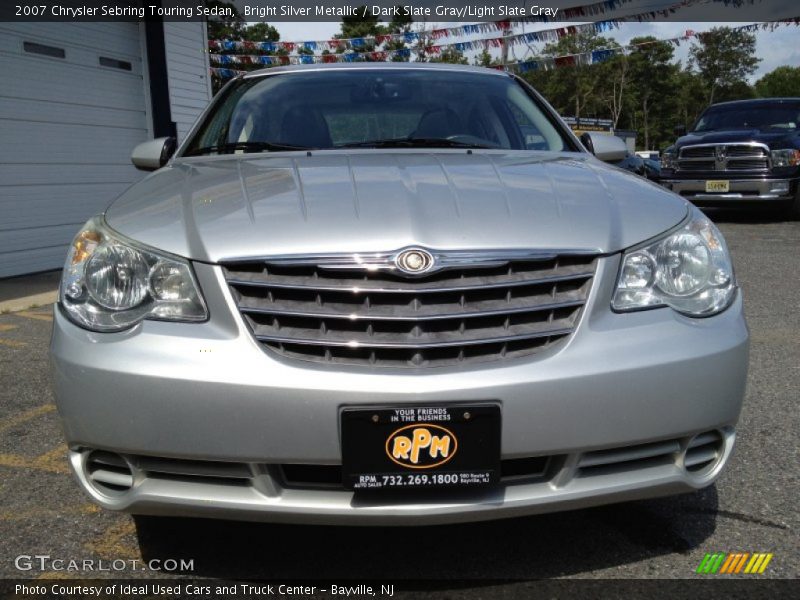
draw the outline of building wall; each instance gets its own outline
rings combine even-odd
[[[183,140],[198,116],[207,105],[212,96],[208,60],[206,30],[206,22],[164,22],[165,47],[169,82],[170,107],[172,119],[176,124],[179,141]]]
[[[58,268],[63,264],[67,246],[76,232],[89,217],[102,211],[117,195],[143,175],[130,164],[130,149],[148,138],[148,109],[144,83],[139,27],[137,23],[14,23],[0,23],[0,156],[0,277]],[[100,64],[101,58],[117,61],[117,67]]]
[[[167,69],[168,99],[160,106],[151,102],[145,28],[138,23],[116,22],[90,23],[58,23],[24,22],[0,24],[0,186],[0,278],[62,267],[68,244],[83,223],[90,217],[103,211],[122,191],[146,175],[132,166],[129,155],[135,146],[153,136],[152,119],[155,111],[168,112],[181,140],[211,98],[205,22],[164,23],[165,60],[155,68]]]

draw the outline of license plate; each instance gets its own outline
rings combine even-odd
[[[501,426],[500,409],[498,405],[465,405],[362,409],[344,409],[341,414],[343,481],[345,488],[356,490],[370,490],[420,488],[459,488],[484,486],[498,483],[500,472],[500,448]]]
[[[705,184],[705,189],[707,193],[725,193],[729,192],[730,188],[730,182],[726,180],[708,180]]]

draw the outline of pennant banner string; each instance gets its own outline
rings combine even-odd
[[[503,33],[503,37],[474,40],[462,43],[466,45],[493,43],[497,40],[505,40],[512,44],[556,41],[578,28],[593,28],[599,32],[617,28],[619,23],[635,21],[642,22],[670,16],[680,9],[694,5],[715,2],[729,3],[735,0],[681,0],[667,7],[588,24],[557,27],[526,33],[507,35],[515,25],[554,22],[582,17],[588,18],[616,10],[635,0],[606,0],[594,4],[566,9],[566,14],[559,18],[532,16],[511,20],[469,24],[448,28],[432,29],[414,32],[391,33],[353,38],[338,38],[326,40],[300,41],[268,41],[262,42],[221,39],[208,40],[209,50],[227,52],[274,52],[283,50],[290,52],[302,49],[307,51],[352,49],[356,51],[372,49],[394,43],[410,43],[482,35],[498,31]],[[752,3],[760,0],[748,0]],[[448,44],[435,44],[441,46]]]
[[[417,49],[401,48],[394,50],[378,50],[363,52],[350,51],[324,54],[300,53],[276,55],[255,55],[211,54],[209,59],[216,64],[227,65],[286,65],[355,62],[364,60],[383,61],[396,57],[411,58],[412,52],[417,55],[421,53],[439,55],[444,48],[460,44],[445,44]],[[628,52],[637,48],[658,43],[669,43],[676,45],[693,37],[701,39],[705,32],[697,32],[688,29],[683,36],[667,39],[642,42],[634,44],[594,49],[588,52],[558,56],[540,56],[504,65],[496,65],[496,69],[524,72],[540,69],[547,70],[554,68],[603,62],[618,54]],[[732,28],[734,30],[750,32],[767,29],[771,31],[781,25],[800,24],[800,17],[778,21],[755,23]],[[212,68],[212,73],[218,77],[230,78],[250,71],[227,68]]]

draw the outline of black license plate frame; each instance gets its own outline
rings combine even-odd
[[[344,407],[340,414],[343,486],[349,490],[364,491],[411,489],[474,488],[494,485],[499,483],[502,421],[500,405],[495,403],[411,406]]]

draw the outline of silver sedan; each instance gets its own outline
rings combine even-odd
[[[150,141],[134,150],[133,163],[152,172],[78,231],[66,260],[51,349],[54,386],[77,480],[94,501],[109,509],[141,513],[309,523],[424,524],[509,517],[697,490],[714,482],[731,455],[748,366],[748,332],[728,250],[717,227],[679,196],[602,161],[618,161],[626,152],[618,139],[596,134],[577,139],[547,103],[523,81],[505,72],[447,65],[373,64],[272,68],[239,77],[225,86],[177,150],[172,139]]]

